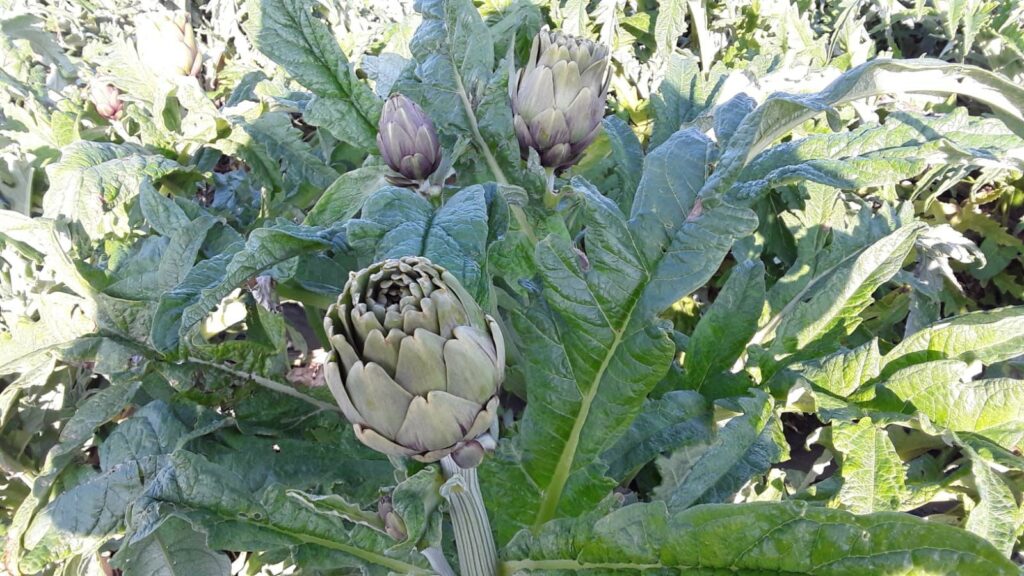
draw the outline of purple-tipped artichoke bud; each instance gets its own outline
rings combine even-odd
[[[422,462],[434,462],[470,444],[490,429],[498,408],[498,392],[505,375],[505,345],[497,322],[483,311],[452,273],[422,257],[406,257],[396,260],[386,260],[351,274],[336,303],[329,307],[323,324],[332,346],[324,370],[326,380],[345,417],[352,423],[357,437],[368,446],[386,454],[411,457]],[[478,446],[467,448],[472,454]]]
[[[110,120],[119,119],[123,108],[123,103],[118,89],[110,83],[95,81],[90,84],[90,99],[94,105],[98,113],[104,118]]]
[[[410,99],[400,94],[394,94],[385,103],[379,122],[377,140],[377,146],[384,160],[397,175],[389,176],[388,181],[397,186],[416,187],[437,170],[441,162],[441,150],[436,130],[432,121],[422,108]]]
[[[527,64],[510,77],[509,90],[515,130],[523,159],[528,158],[530,148],[536,150],[544,167],[558,171],[564,170],[577,162],[588,145],[596,138],[601,125],[609,83],[609,51],[606,46],[555,31],[544,29],[535,36]]]
[[[153,12],[138,15],[135,20],[136,46],[140,61],[155,75],[169,78],[193,75],[197,73],[201,64],[201,60],[193,29],[185,12]]]
[[[378,516],[384,524],[385,531],[393,538],[400,542],[404,541],[408,538],[408,534],[405,522],[394,509],[392,499],[390,495],[385,494],[380,497],[378,504]]]

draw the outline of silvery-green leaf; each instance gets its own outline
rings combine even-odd
[[[284,68],[317,97],[307,108],[305,116],[310,123],[324,128],[337,138],[368,151],[376,151],[375,137],[382,102],[375,96],[367,84],[357,78],[354,68],[350,65],[327,24],[316,15],[313,3],[308,0],[272,0],[247,3],[249,18],[246,28],[249,36],[259,49]]]

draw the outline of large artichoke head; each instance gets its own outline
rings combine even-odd
[[[384,160],[397,174],[387,178],[395,186],[416,187],[437,170],[442,160],[440,146],[435,126],[424,110],[412,100],[400,94],[394,94],[385,103],[378,125],[377,146]]]
[[[562,170],[576,164],[586,148],[597,137],[604,111],[610,76],[607,72],[609,64],[609,51],[606,46],[555,31],[543,29],[534,38],[528,63],[510,78],[509,90],[515,130],[523,158],[527,158],[530,149],[536,150],[544,167],[556,170]]]
[[[325,369],[326,381],[361,442],[385,454],[407,456],[429,463],[451,454],[463,468],[477,464],[483,453],[481,445],[475,439],[488,431],[496,415],[498,404],[497,392],[504,377],[505,353],[502,335],[496,322],[482,310],[452,274],[422,257],[408,257],[396,260],[385,260],[351,275],[336,303],[330,307],[323,322],[332,347]]]

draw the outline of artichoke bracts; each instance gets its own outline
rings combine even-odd
[[[610,76],[607,72],[609,64],[609,51],[606,46],[545,29],[534,38],[528,62],[510,79],[509,90],[515,130],[522,156],[526,159],[531,148],[537,151],[542,165],[551,170],[559,171],[576,164],[586,148],[597,137],[604,111]]]
[[[504,378],[505,352],[502,335],[496,322],[484,313],[453,275],[425,258],[410,257],[378,263],[351,275],[336,303],[329,308],[324,323],[332,348],[325,370],[326,380],[347,419],[352,423],[358,438],[368,446],[386,454],[408,456],[424,462],[434,462],[450,454],[460,466],[471,467],[479,463],[484,448],[475,439],[488,431],[497,413],[499,387]]]
[[[416,188],[438,169],[442,159],[440,145],[434,124],[421,107],[408,98],[400,94],[394,94],[385,103],[378,125],[377,145],[382,157],[391,169],[398,174],[387,177],[389,182],[397,186]]]
[[[193,29],[185,12],[155,12],[137,15],[135,22],[136,48],[141,61],[154,75],[171,78],[181,76],[196,75],[202,62]]]
[[[90,98],[94,105],[99,115],[108,120],[115,120],[120,118],[123,108],[123,102],[120,98],[120,93],[118,89],[110,83],[94,80],[90,85]]]

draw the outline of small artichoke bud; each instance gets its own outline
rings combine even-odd
[[[338,299],[328,310],[323,324],[332,346],[324,370],[325,378],[345,417],[352,423],[357,437],[366,445],[385,454],[411,457],[422,462],[434,462],[472,443],[489,430],[497,412],[499,388],[505,373],[505,350],[502,334],[496,321],[485,313],[451,273],[421,257],[409,257],[384,261],[352,274]],[[472,446],[465,460],[478,462],[477,446]]]
[[[406,187],[416,187],[436,171],[441,162],[441,150],[435,127],[432,121],[420,106],[410,99],[400,94],[394,94],[385,103],[379,122],[377,140],[377,147],[388,166],[398,174],[387,178],[393,185]]]
[[[155,75],[169,78],[194,75],[198,72],[201,62],[194,32],[185,12],[153,12],[141,14],[136,18],[136,48],[141,61]]]
[[[405,541],[408,537],[407,529],[404,520],[395,512],[391,496],[384,493],[380,498],[378,504],[378,515],[384,524],[385,530],[391,537],[400,542]]]
[[[543,28],[534,39],[528,62],[510,78],[509,91],[515,130],[523,159],[528,158],[530,148],[536,150],[544,167],[557,171],[564,170],[577,162],[586,148],[597,137],[604,111],[610,76],[607,72],[609,65],[609,51],[606,46]]]
[[[109,120],[114,120],[120,118],[123,106],[118,89],[110,83],[95,81],[90,84],[90,98],[100,116]]]

